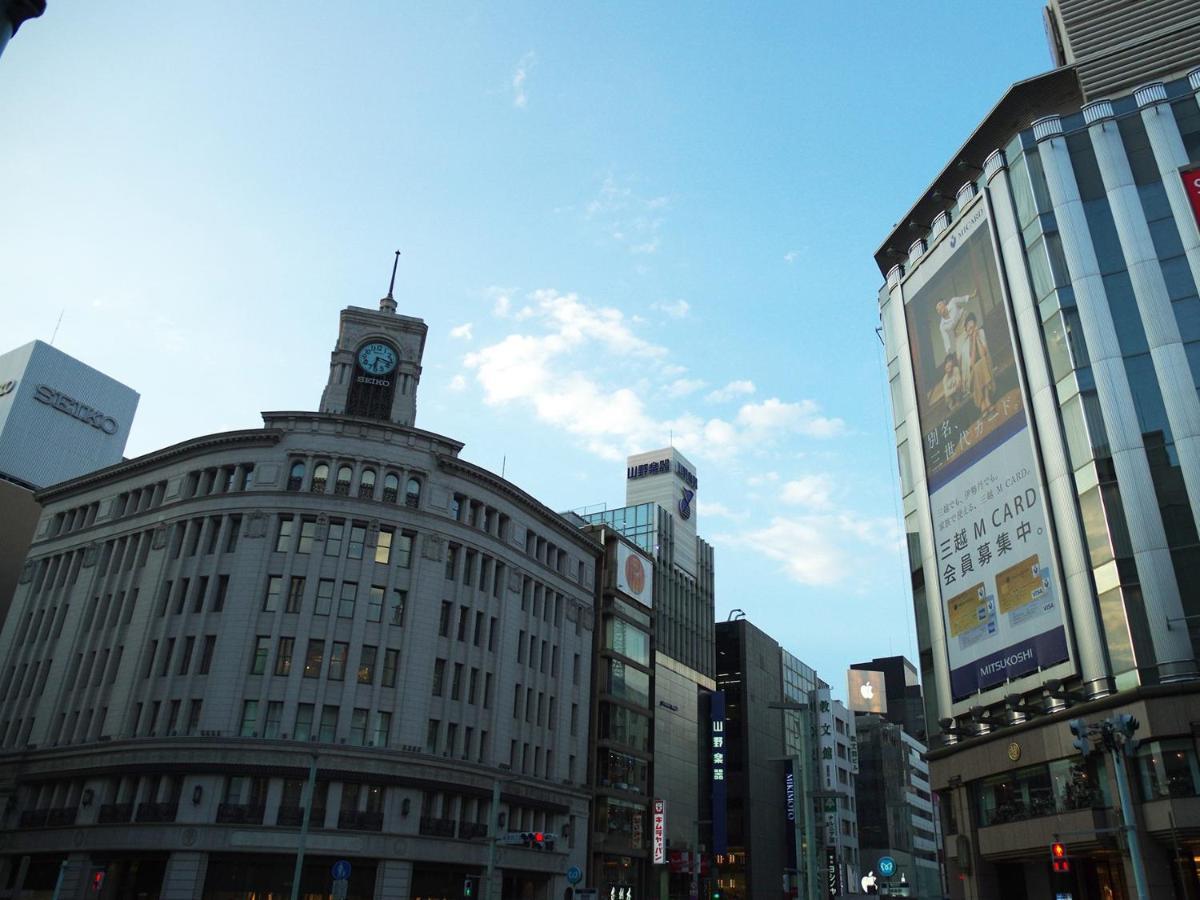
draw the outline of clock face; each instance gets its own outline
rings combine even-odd
[[[365,345],[359,350],[357,358],[359,366],[366,372],[376,375],[383,375],[389,373],[395,368],[397,360],[396,352],[388,345],[378,342],[374,342]]]

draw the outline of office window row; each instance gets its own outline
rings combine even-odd
[[[313,516],[296,517],[282,514],[277,521],[273,550],[278,553],[294,552],[301,555],[311,555],[319,550],[326,557],[341,558],[344,552],[348,560],[361,560],[366,556],[381,565],[395,565],[400,568],[410,568],[416,533],[408,530],[397,533],[393,527],[383,526],[374,535],[366,522],[333,518],[324,526]]]
[[[359,598],[359,582],[349,581],[337,582],[333,579],[317,579],[313,600],[312,615],[353,619]],[[308,580],[306,576],[291,576],[287,579],[279,575],[269,575],[267,581],[262,608],[262,612],[275,612],[281,610],[288,614],[299,614],[303,611]],[[366,621],[403,626],[407,604],[407,591],[396,588],[390,590],[380,585],[370,585],[366,591]]]
[[[350,665],[350,642],[319,639],[308,639],[303,658],[298,657],[295,637],[285,636],[274,639],[266,635],[258,635],[256,640],[248,674],[255,675],[271,674],[288,678],[297,667],[301,667],[304,678],[317,679],[323,676],[330,681],[345,681]],[[378,645],[364,645],[359,648],[358,654],[349,672],[358,684],[372,685],[378,679],[382,687],[395,687],[399,664],[399,649],[385,648],[381,657]],[[271,648],[275,645],[274,665],[270,665]]]
[[[205,575],[194,578],[167,579],[160,587],[157,603],[157,614],[160,618],[169,615],[182,615],[189,611],[194,614],[202,613],[207,606],[209,613],[219,613],[223,611],[228,595],[230,575],[220,574],[214,577]]]
[[[318,710],[314,703],[297,703],[289,732],[284,721],[285,705],[283,701],[262,701],[255,699],[243,700],[237,735],[241,737],[335,743],[341,736],[348,745],[381,748],[389,746],[393,717],[391,711],[355,707],[347,711],[334,704],[324,704]],[[344,727],[344,735],[338,728]]]
[[[301,460],[293,460],[289,466],[286,490],[294,492],[306,491],[320,494],[329,493],[332,479],[332,494],[343,496],[355,496],[360,499],[371,500],[379,499],[388,503],[397,503],[400,499],[402,476],[398,472],[384,470],[382,482],[378,481],[378,469],[370,466],[363,466],[355,479],[355,466],[345,462],[333,464],[324,460],[314,462],[309,478],[307,463]],[[403,480],[403,504],[413,508],[419,508],[422,489],[422,479],[416,476],[410,476]]]
[[[432,685],[432,696],[437,697],[448,696],[451,701],[465,700],[470,705],[482,704],[484,708],[491,708],[493,696],[493,672],[483,672],[477,667],[467,667],[462,663],[451,663],[443,658],[437,658],[434,662]]]

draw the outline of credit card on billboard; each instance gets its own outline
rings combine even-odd
[[[996,577],[997,596],[1001,613],[1009,613],[1038,599],[1044,592],[1043,579],[1038,555],[1035,554],[999,572]]]
[[[979,583],[948,599],[948,617],[951,637],[959,637],[986,624],[990,618],[990,611],[983,583]]]

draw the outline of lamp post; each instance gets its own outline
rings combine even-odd
[[[314,795],[318,756],[317,752],[312,752],[307,780],[301,797],[302,809],[302,819],[293,874],[290,896],[291,900],[297,900],[299,894],[305,851],[306,841],[309,829],[311,808]]]

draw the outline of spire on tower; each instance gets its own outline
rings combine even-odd
[[[385,298],[380,299],[380,310],[384,312],[395,313],[397,308],[397,304],[393,297],[394,285],[398,262],[401,251],[396,250],[395,255],[388,292]]]

